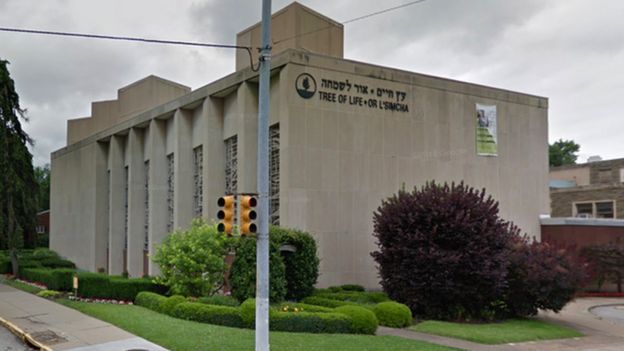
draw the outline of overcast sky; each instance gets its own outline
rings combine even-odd
[[[580,162],[592,155],[599,155],[606,159],[624,157],[624,87],[624,0],[430,0],[402,9],[345,25],[345,58],[548,97],[550,101],[549,116],[549,133],[551,142],[560,138],[574,140],[581,145]],[[0,58],[11,61],[9,68],[21,99],[22,107],[27,108],[30,121],[25,127],[36,142],[33,150],[36,165],[48,164],[50,152],[65,146],[66,119],[90,116],[90,102],[115,98],[117,89],[151,74],[179,82],[195,89],[232,72],[234,68],[234,52],[226,49],[194,48],[30,35],[0,32]],[[234,44],[236,33],[260,20],[260,0],[212,0],[190,1],[153,0],[0,0],[0,27],[9,27]],[[299,2],[340,22],[410,1],[406,0],[375,1],[369,0],[344,0],[340,1],[303,0]],[[293,1],[274,0],[272,10],[277,11]]]

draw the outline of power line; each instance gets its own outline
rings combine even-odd
[[[339,23],[344,25],[364,19],[372,17],[406,7],[424,2],[428,0],[416,0],[407,3],[396,6],[371,13],[354,18],[341,22]],[[328,29],[333,27],[332,25],[323,27],[307,32],[296,35],[279,40],[272,43],[275,44],[292,39],[303,36],[311,34]]]
[[[37,34],[59,36],[73,37],[94,39],[109,40],[125,41],[149,43],[173,45],[178,45],[202,47],[223,48],[246,50],[248,53],[250,58],[252,70],[256,71],[257,70],[254,66],[252,60],[252,47],[233,45],[209,43],[195,42],[168,40],[154,39],[134,37],[103,35],[81,33],[69,32],[45,31],[41,30],[23,29],[16,28],[0,27],[0,31],[33,34]]]

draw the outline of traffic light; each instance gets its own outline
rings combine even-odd
[[[257,212],[254,210],[257,205],[257,200],[254,196],[241,196],[241,200],[240,231],[241,235],[244,236],[257,232],[257,227],[254,222],[257,217]]]
[[[234,214],[234,206],[235,200],[234,196],[228,195],[230,196],[223,196],[218,199],[217,203],[220,208],[217,214],[217,217],[220,221],[217,227],[218,231],[222,233],[226,233],[227,235],[231,235],[233,230]]]

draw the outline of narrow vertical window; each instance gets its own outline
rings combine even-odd
[[[128,224],[129,216],[129,170],[128,166],[125,166],[124,171],[124,228],[124,249],[127,250],[128,248],[128,234],[129,222]]]
[[[173,231],[174,219],[174,179],[175,175],[174,164],[174,155],[173,153],[167,156],[167,167],[168,171],[167,184],[168,188],[167,189],[167,197],[168,215],[167,230],[169,233]]]
[[[279,149],[280,145],[279,138],[279,125],[275,125],[269,128],[269,224],[279,225],[279,193],[280,177],[279,166],[280,168],[279,159]]]
[[[193,169],[194,173],[194,214],[196,218],[201,218],[203,213],[203,149],[201,145],[193,149],[194,167]]]
[[[144,207],[145,211],[144,216],[144,251],[149,253],[149,175],[150,165],[149,160],[144,162]]]
[[[225,140],[225,150],[226,154],[225,161],[225,194],[235,194],[237,191],[237,136],[234,136]],[[236,203],[235,205],[234,221],[237,222]]]

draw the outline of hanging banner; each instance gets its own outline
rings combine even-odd
[[[497,156],[497,110],[495,105],[485,105],[476,103],[476,150],[478,155],[487,156]]]

